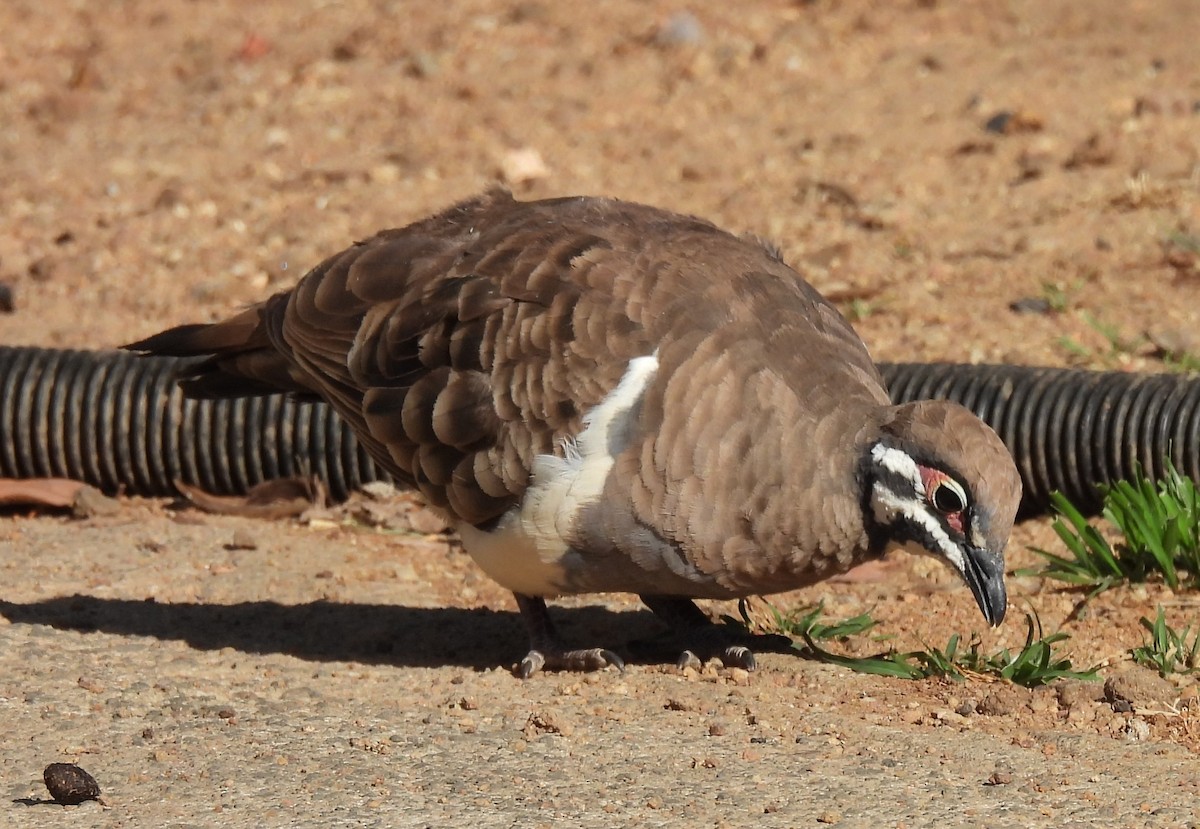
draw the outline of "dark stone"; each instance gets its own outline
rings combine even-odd
[[[55,801],[64,805],[77,805],[85,801],[98,799],[100,795],[100,788],[96,780],[87,772],[77,765],[68,763],[52,763],[45,768],[43,775],[44,782],[51,796]]]
[[[1044,315],[1048,314],[1053,310],[1051,304],[1045,298],[1037,297],[1024,297],[1011,302],[1009,305],[1010,310],[1022,314],[1033,314]]]

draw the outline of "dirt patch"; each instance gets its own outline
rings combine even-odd
[[[504,178],[521,196],[603,193],[686,211],[771,239],[853,318],[878,359],[989,361],[1163,370],[1162,351],[1195,350],[1200,292],[1200,208],[1195,11],[1191,2],[868,3],[600,4],[462,2],[269,5],[127,2],[113,6],[13,1],[0,6],[0,79],[0,343],[107,348],[173,323],[217,318],[280,287],[348,241],[407,222]],[[418,521],[383,531],[366,521],[262,522],[125,499],[118,511],[78,520],[43,514],[0,516],[0,699],[7,731],[0,778],[14,825],[58,825],[39,775],[51,761],[78,762],[98,778],[105,800],[72,807],[94,825],[544,825],[928,824],[934,821],[1169,826],[1195,819],[1193,686],[1131,671],[1127,651],[1143,641],[1138,619],[1164,603],[1174,625],[1194,619],[1193,599],[1152,587],[1115,590],[1067,623],[1079,596],[1029,578],[1012,583],[1016,606],[1036,609],[1048,631],[1063,623],[1077,664],[1104,664],[1110,687],[1024,691],[993,683],[907,682],[866,677],[787,656],[767,655],[755,675],[634,664],[625,675],[549,676],[521,684],[506,673],[524,645],[510,597],[481,575],[454,544]],[[777,599],[783,605],[824,601],[831,616],[871,611],[898,648],[935,644],[982,627],[968,593],[932,562],[901,558],[882,581],[828,584]],[[627,596],[563,601],[564,633],[619,644],[657,629]],[[1015,566],[1056,541],[1043,522],[1019,527],[1009,555]],[[1025,630],[1017,620],[981,635],[986,649],[1020,646]]]

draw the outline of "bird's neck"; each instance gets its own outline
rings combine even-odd
[[[779,592],[804,586],[848,569],[882,551],[864,514],[864,458],[877,431],[875,415],[865,406],[862,411],[847,410],[843,416],[798,424],[776,443],[767,439],[755,446],[738,475],[751,486],[740,511],[740,525],[725,528],[723,544],[746,544],[747,555],[724,557],[729,569],[726,579],[741,586],[743,592]]]

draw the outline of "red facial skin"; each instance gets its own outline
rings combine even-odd
[[[951,479],[947,474],[939,470],[924,466],[918,465],[925,490],[927,502],[936,509],[933,499],[937,486],[943,482]],[[961,534],[965,532],[964,527],[964,517],[963,510],[951,513],[943,513],[949,526]]]

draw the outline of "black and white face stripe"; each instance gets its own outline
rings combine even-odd
[[[923,551],[942,558],[959,573],[970,588],[986,620],[994,626],[1003,621],[1007,604],[1003,552],[989,547],[981,528],[987,525],[987,513],[979,514],[965,485],[937,466],[921,463],[899,446],[882,441],[872,447],[867,462],[870,468],[869,506],[879,534],[894,542],[919,544]]]
[[[967,565],[961,541],[956,541],[951,534],[953,530],[944,517],[930,507],[925,484],[919,465],[908,453],[896,447],[879,442],[871,449],[871,462],[874,469],[874,477],[870,499],[874,519],[879,524],[890,528],[897,540],[909,540],[917,542],[928,551],[944,558],[965,575]],[[960,492],[965,507],[969,511],[970,505],[965,492]]]

